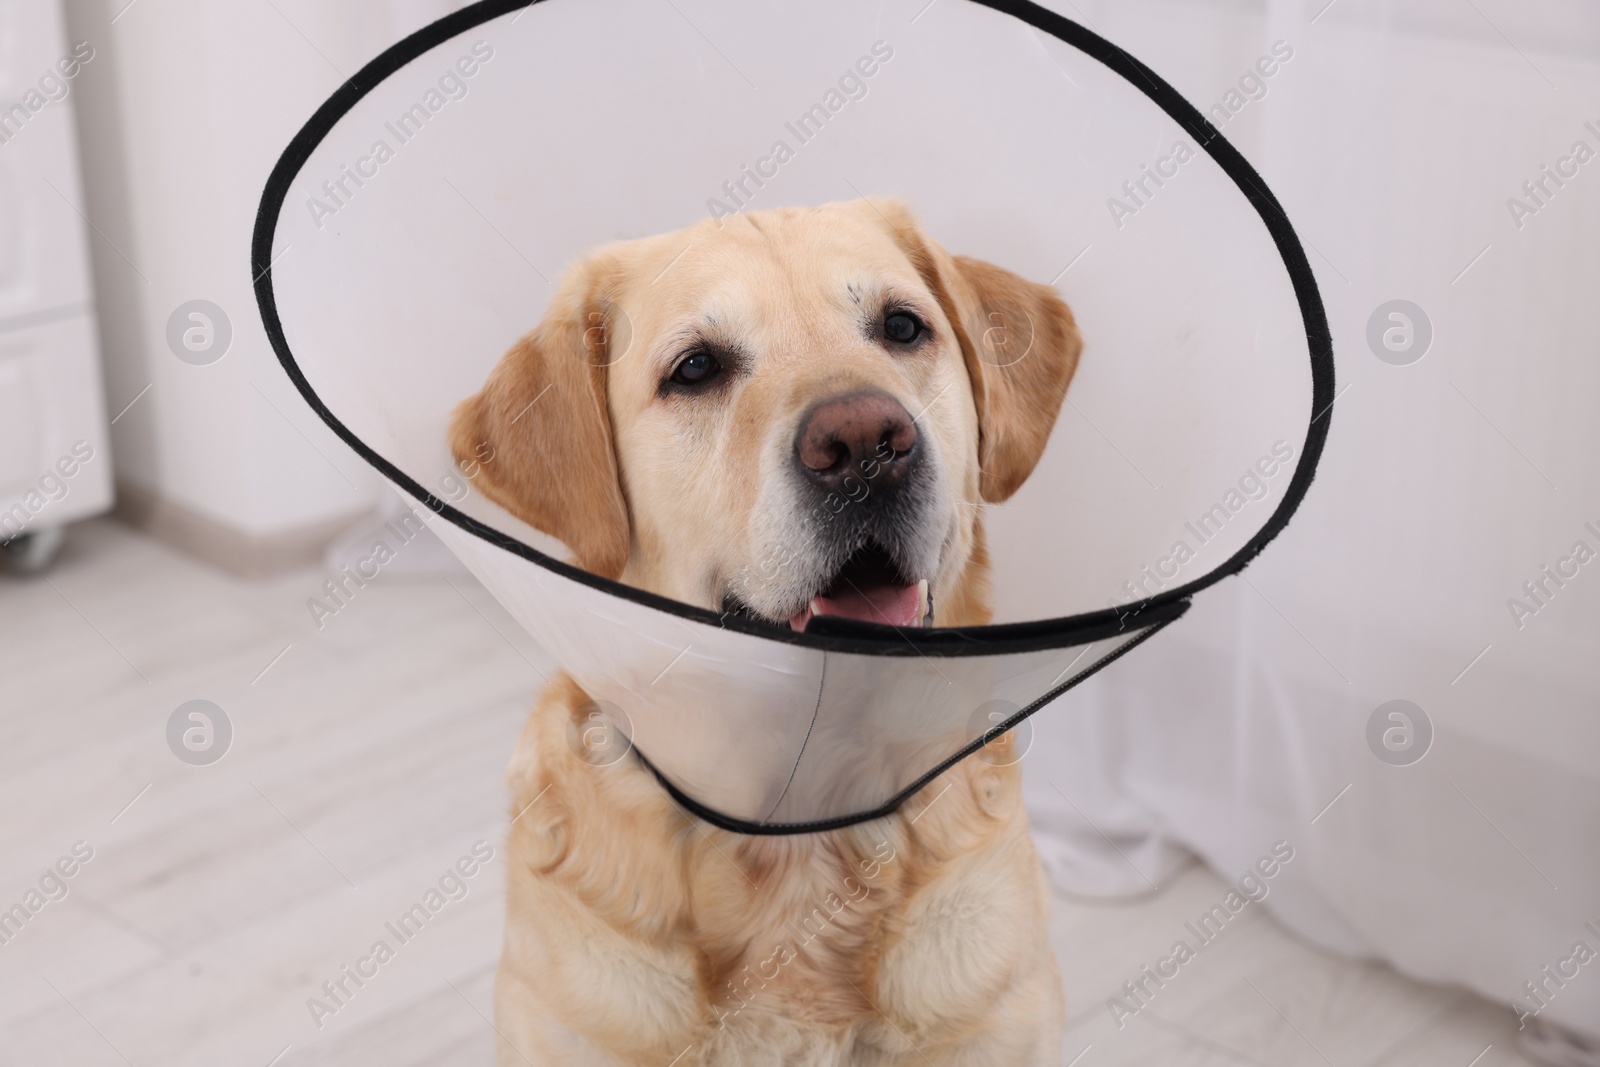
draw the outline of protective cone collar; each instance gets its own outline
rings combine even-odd
[[[945,768],[970,755],[994,759],[990,741],[1182,615],[1195,593],[1240,570],[1287,524],[1310,484],[1326,438],[1335,388],[1330,337],[1314,278],[1293,228],[1260,176],[1197,109],[1140,61],[1078,24],[1022,0],[948,3],[898,31],[860,4],[820,3],[788,32],[836,37],[845,57],[898,32],[875,76],[837,84],[862,93],[786,166],[763,207],[853,199],[857,183],[906,197],[941,244],[980,256],[997,208],[969,203],[991,178],[1022,221],[1007,268],[1041,281],[1080,247],[1085,261],[1063,287],[1087,342],[1082,366],[1043,458],[1020,493],[985,514],[998,598],[996,625],[904,630],[820,617],[801,633],[688,605],[594,575],[552,556],[556,545],[472,491],[450,458],[445,431],[453,406],[479,389],[498,356],[538,321],[553,267],[619,235],[643,236],[684,226],[683,204],[697,205],[774,133],[773,100],[807,102],[833,89],[790,51],[741,61],[766,93],[712,75],[701,44],[630,51],[629,40],[683,32],[682,22],[611,38],[612,5],[482,0],[405,38],[341,86],[293,139],[269,177],[255,229],[251,263],[262,320],[281,364],[306,401],[341,439],[423,508],[426,521],[604,712],[612,756],[643,759],[683,807],[723,828],[760,835],[823,831],[886,815]],[[685,93],[670,101],[605,96],[641,64]],[[582,132],[597,125],[656,164],[601,162]],[[965,121],[1013,147],[1004,168],[974,157]],[[1029,105],[965,117],[982,93],[1027,92]],[[702,130],[672,120],[700,106],[722,109]],[[923,153],[902,165],[879,148],[889,136]],[[717,26],[724,40],[741,26],[738,10]],[[1173,145],[1193,150],[1173,177]],[[1153,159],[1167,178],[1157,186],[1144,178]],[[573,38],[596,29],[604,49]]]

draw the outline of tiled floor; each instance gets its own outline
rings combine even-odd
[[[1415,983],[1380,965],[1356,963],[1323,953],[1285,932],[1266,912],[1251,905],[1161,987],[1130,1017],[1116,1018],[1106,1003],[1125,981],[1139,979],[1141,968],[1168,954],[1177,938],[1196,941],[1184,928],[1218,902],[1229,887],[1206,869],[1195,866],[1158,894],[1134,903],[1096,905],[1057,900],[1051,935],[1064,969],[1071,1017],[1063,1062],[1089,1049],[1079,1066],[1152,1064],[1191,1067],[1255,1064],[1276,1067],[1469,1067],[1500,1067],[1530,1063],[1515,1051],[1515,1020],[1509,1011],[1460,990]]]
[[[0,951],[0,1065],[132,1065],[136,1067],[486,1064],[491,1061],[490,990],[501,930],[498,856],[333,1015],[314,1021],[306,1000],[358,958],[477,841],[498,849],[504,823],[501,771],[547,662],[482,589],[467,581],[381,575],[318,631],[306,604],[327,576],[310,570],[259,583],[242,583],[106,521],[75,528],[60,565],[43,580],[0,579],[0,906],[8,909],[80,840],[92,857]],[[1418,985],[1382,967],[1334,959],[1289,936],[1262,909],[1250,908],[1119,1027],[1106,1001],[1226,891],[1220,879],[1195,867],[1149,898],[1111,905],[1058,901],[1050,933],[1064,966],[1072,1018],[1062,1061],[1089,1067],[1142,1064],[1370,1067],[1502,1067],[1519,1063],[1511,1014],[1456,990]],[[166,720],[181,702],[208,699],[224,709],[235,733],[226,758],[206,767],[181,763],[166,746]]]

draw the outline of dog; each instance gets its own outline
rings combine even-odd
[[[1039,461],[1077,365],[1081,342],[1071,311],[1052,289],[939,247],[900,201],[862,201],[749,213],[595,250],[564,275],[541,323],[500,359],[481,391],[458,406],[451,425],[451,450],[491,501],[565,544],[583,569],[690,604],[803,630],[818,615],[839,615],[896,627],[981,625],[992,615],[981,505],[1009,499]],[[549,684],[523,731],[507,775],[511,798],[505,937],[495,994],[500,1066],[629,1067],[1020,1067],[1058,1063],[1064,1014],[1060,976],[1047,939],[1049,889],[1029,835],[1016,760],[969,758],[948,769],[891,817],[825,833],[755,837],[719,830],[683,811],[636,760],[595,767],[574,738],[593,704],[565,674]],[[817,505],[870,465],[871,493],[830,523],[816,521]],[[1002,758],[1010,737],[990,743]]]

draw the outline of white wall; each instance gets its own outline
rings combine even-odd
[[[274,4],[219,4],[195,0],[81,0],[69,5],[71,37],[93,42],[98,56],[81,77],[77,95],[89,215],[98,232],[91,245],[104,341],[108,409],[118,411],[148,385],[150,391],[112,428],[119,478],[125,490],[196,517],[211,541],[235,535],[239,546],[259,545],[279,536],[321,535],[374,504],[377,481],[302,405],[278,367],[260,326],[251,285],[249,247],[256,204],[271,167],[296,130],[343,79],[399,37],[450,9],[451,4],[418,0],[329,5],[309,0],[281,0]],[[228,355],[210,366],[193,366],[174,357],[166,342],[167,320],[177,306],[198,297],[221,306],[231,321],[234,336]]]

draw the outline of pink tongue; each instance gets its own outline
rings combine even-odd
[[[860,590],[850,589],[838,597],[817,597],[809,607],[791,619],[791,627],[802,632],[813,614],[850,618],[868,622],[905,628],[920,626],[918,584],[905,586],[877,585]]]

